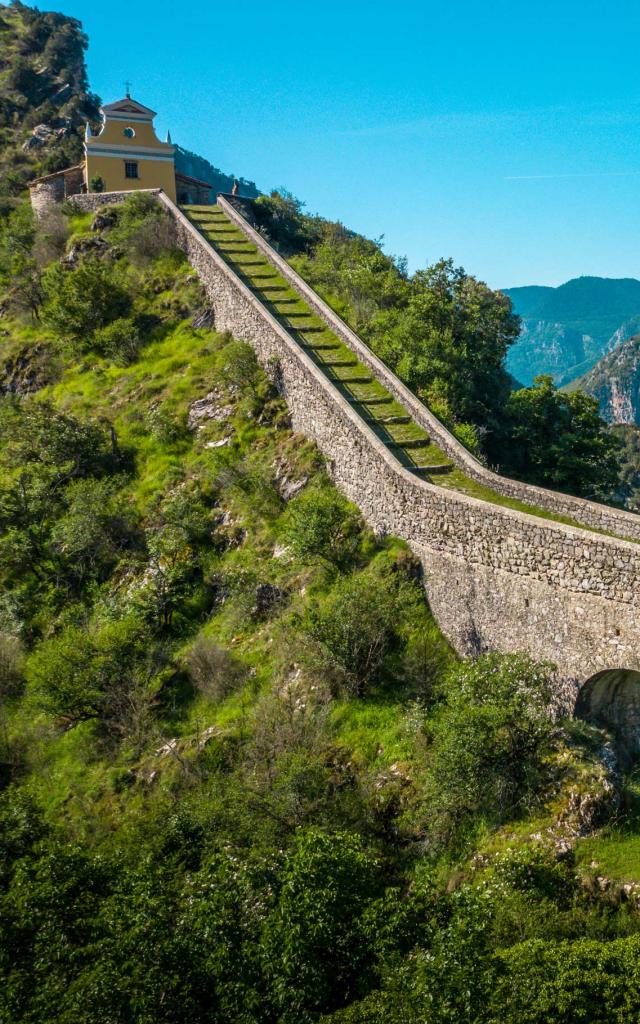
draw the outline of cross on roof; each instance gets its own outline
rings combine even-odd
[[[126,80],[125,83],[126,97],[130,99],[130,92],[131,84],[129,80]]]

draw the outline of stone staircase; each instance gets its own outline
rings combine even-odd
[[[454,471],[454,465],[433,442],[426,430],[416,422],[406,410],[358,359],[350,348],[322,322],[305,301],[278,272],[218,206],[184,206],[182,211],[225,262],[301,348],[308,354],[330,382],[347,400],[403,467],[427,480],[433,475],[441,477]]]

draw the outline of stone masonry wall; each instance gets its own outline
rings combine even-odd
[[[263,365],[272,369],[277,360],[278,377],[296,429],[314,439],[327,458],[334,481],[359,507],[374,530],[403,537],[422,561],[429,601],[441,627],[460,651],[527,649],[535,657],[552,659],[559,666],[560,690],[571,702],[576,685],[604,667],[640,668],[640,619],[634,611],[640,595],[640,545],[560,524],[494,505],[428,484],[404,469],[308,357],[165,195],[159,197],[174,219],[178,242],[202,281],[214,309],[215,326],[251,343]],[[115,201],[114,196],[94,195],[75,199],[83,209]]]
[[[471,478],[491,488],[500,494],[527,502],[590,526],[640,540],[640,517],[632,513],[610,508],[600,504],[500,476],[482,465],[344,322],[248,222],[231,200],[219,195],[218,202],[225,213],[247,236],[295,290],[302,294],[310,307],[358,356],[363,362],[457,465]]]

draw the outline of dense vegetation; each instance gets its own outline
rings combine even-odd
[[[0,405],[1,455],[0,762],[0,1016],[9,1021],[337,1021],[570,1020],[576,1004],[606,990],[602,1021],[639,998],[624,968],[635,955],[639,920],[631,903],[603,896],[574,858],[575,836],[606,820],[616,805],[597,730],[555,725],[548,716],[551,668],[518,656],[458,661],[429,617],[414,560],[400,543],[371,537],[357,513],[329,484],[316,449],[291,432],[286,409],[246,346],[190,323],[204,303],[196,278],[172,246],[167,224],[152,200],[136,198],[96,218],[62,215],[41,268],[36,321],[15,292],[6,293],[4,365],[25,370]],[[546,980],[537,1003],[529,997],[540,975]],[[549,1007],[565,1003],[568,1015],[549,1017]],[[577,982],[597,959],[600,973]],[[43,240],[33,228],[32,255]]]
[[[291,430],[287,409],[247,346],[211,330],[199,281],[173,244],[169,224],[152,200],[136,197],[93,218],[65,209],[36,226],[17,191],[0,227],[0,1020],[13,1024],[339,1024],[627,1021],[640,1013],[636,963],[640,937],[636,881],[640,876],[634,780],[612,770],[608,737],[594,727],[551,719],[552,668],[519,655],[457,659],[429,614],[417,563],[402,543],[370,534],[357,511],[332,487],[317,449]],[[382,288],[426,334],[425,353],[407,340],[407,375],[450,415],[504,416],[487,395],[484,360],[473,363],[472,322],[482,329],[487,358],[508,344],[513,324],[507,303],[444,262],[413,283],[371,243],[319,221],[277,198],[257,204],[268,231],[302,231],[295,260],[312,277],[329,257],[323,232],[334,231],[339,259],[322,288],[350,319],[360,294],[361,327],[372,339]],[[473,379],[444,384],[457,345],[468,349]],[[484,442],[472,418],[469,439]]]

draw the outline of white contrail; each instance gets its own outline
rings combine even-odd
[[[628,176],[640,174],[640,170],[629,170],[631,171],[609,172],[604,171],[598,172],[575,172],[544,174],[522,175],[514,175],[504,176],[503,180],[509,181],[530,180],[545,180],[584,177],[619,176]]]

